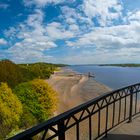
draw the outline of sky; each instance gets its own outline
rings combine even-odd
[[[92,64],[127,63],[140,63],[140,0],[0,0],[0,59],[9,59],[17,63],[49,62],[54,63],[77,64]]]

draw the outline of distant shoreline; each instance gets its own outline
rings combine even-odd
[[[124,67],[140,67],[140,64],[101,64],[97,66],[111,66]]]
[[[70,66],[110,66],[123,67],[140,67],[140,64],[131,63],[128,63],[124,64],[85,64],[73,65]]]

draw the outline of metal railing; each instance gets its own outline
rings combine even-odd
[[[133,117],[139,113],[140,113],[140,105],[139,101],[140,97],[140,83],[138,84],[137,84],[122,88],[102,95],[85,103],[74,108],[49,120],[38,125],[15,136],[9,139],[10,140],[29,140],[33,139],[48,140],[54,139],[63,140],[68,140],[66,139],[74,140],[74,139],[78,140],[85,139],[85,138],[90,140],[93,139],[99,139],[104,136],[107,136],[107,133],[112,129],[118,125],[126,121],[131,122]]]

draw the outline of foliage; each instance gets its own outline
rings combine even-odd
[[[28,82],[23,83],[18,85],[14,90],[15,93],[18,97],[22,103],[23,104],[24,112],[29,112],[28,113],[28,116],[27,113],[25,113],[22,116],[22,123],[21,125],[25,127],[35,124],[33,120],[40,122],[41,122],[47,119],[52,115],[56,108],[57,102],[57,96],[55,91],[50,87],[46,81],[38,79],[35,79],[35,80]],[[27,119],[27,116],[28,118],[32,118],[31,120]],[[27,123],[26,119],[27,120],[29,121]]]
[[[36,63],[32,64],[20,64],[21,67],[27,69],[27,70],[32,72],[35,76],[35,78],[41,78],[42,79],[49,78],[52,73],[53,75],[53,73],[56,68],[56,66],[52,64],[40,63]]]
[[[40,63],[28,64],[16,64],[9,60],[3,60],[1,61],[0,62],[0,82],[4,82],[8,83],[9,86],[13,88],[18,84],[24,82],[25,82],[38,78],[42,79],[46,79],[50,77],[50,75],[54,73],[54,71],[58,68],[56,67],[66,66],[62,64]]]
[[[18,84],[22,82],[24,82],[34,78],[34,74],[27,70],[20,67],[12,62],[8,60],[3,60],[1,61],[0,62],[0,82],[5,82],[11,87],[13,87]]]
[[[42,110],[44,115],[43,118],[44,120],[53,114],[53,113],[56,109],[57,105],[57,94],[47,82],[43,80],[36,80],[38,79],[34,80],[33,79],[32,84],[33,88],[36,92],[37,93],[39,98],[38,97],[40,104],[41,102]]]
[[[35,78],[46,79],[44,78],[48,78],[52,75],[50,74],[53,74],[55,70],[57,70],[58,67],[63,67],[67,65],[61,64],[53,64],[49,63],[37,62],[39,63],[27,64],[22,64],[18,65],[21,66],[21,67],[26,69],[32,72],[33,74],[34,72]]]
[[[57,102],[57,98],[56,93],[48,84],[48,83],[43,80],[39,80],[40,78],[44,79],[49,78],[52,73],[56,70],[58,70],[59,65],[60,66],[64,66],[66,65],[45,63],[23,64],[16,64],[11,61],[7,60],[4,60],[0,61],[0,83],[3,82],[8,83],[6,84],[2,83],[0,86],[0,139],[3,139],[7,137],[11,136],[24,129],[31,127],[39,122],[41,122],[47,119],[52,116],[56,108]],[[9,86],[13,89],[13,93],[12,90],[7,86]],[[38,80],[35,78],[39,78]]]
[[[16,128],[19,122],[21,114],[22,114],[22,105],[20,101],[18,99],[16,95],[12,93],[12,90],[8,87],[6,83],[1,83],[0,86],[0,139],[4,139],[9,132],[10,134],[10,130],[11,132],[13,128]]]

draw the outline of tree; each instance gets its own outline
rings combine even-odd
[[[44,120],[52,115],[53,115],[53,114],[56,109],[58,100],[57,95],[57,94],[53,89],[46,81],[42,80],[33,80],[32,83],[33,88],[36,92],[38,95],[38,99],[41,105],[41,106],[43,113],[44,116],[41,117],[43,117],[43,121]]]
[[[55,91],[50,87],[46,81],[37,79],[32,81],[23,83],[18,85],[14,90],[15,93],[18,97],[22,103],[23,105],[23,110],[28,113],[36,118],[38,122],[41,122],[47,119],[51,116],[52,116],[54,111],[56,110],[57,100],[57,95]],[[21,124],[25,127],[29,126],[30,125],[35,125],[34,123],[29,121],[29,122],[26,123],[25,121],[27,120],[26,117],[28,117],[24,115],[25,113],[22,115],[23,119],[22,120],[23,124]],[[29,123],[31,124],[28,124]]]
[[[9,60],[4,60],[0,61],[0,82],[5,82],[12,88],[13,88],[20,83],[25,82],[27,82],[34,79],[39,78],[44,79],[48,79],[51,75],[52,74],[53,74],[57,67],[58,66],[54,64],[44,63],[39,62],[41,63],[25,64],[16,64]]]
[[[12,93],[12,90],[8,87],[6,83],[1,83],[0,86],[0,139],[5,139],[6,137],[12,130],[13,129],[17,127],[20,119],[20,117],[22,113],[22,105],[20,101],[18,99],[16,95]]]
[[[8,86],[12,87],[12,88],[16,86],[17,84],[31,80],[35,77],[33,73],[26,69],[21,67],[18,65],[9,60],[3,60],[1,61],[0,62],[0,82],[4,82],[8,84]]]

